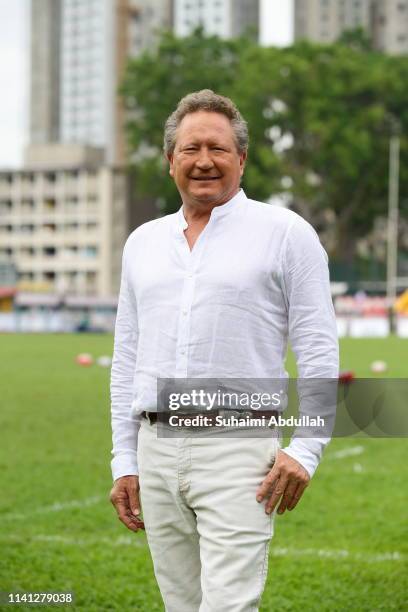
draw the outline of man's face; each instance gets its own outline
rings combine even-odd
[[[231,199],[239,190],[240,181],[244,168],[246,153],[238,153],[233,130],[229,120],[225,115],[215,112],[199,111],[185,115],[178,128],[175,149],[173,154],[169,156],[170,168],[170,174],[173,178],[182,197],[184,203],[192,205],[220,205]]]

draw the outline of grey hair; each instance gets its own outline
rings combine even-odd
[[[188,94],[180,100],[175,111],[166,119],[164,134],[164,151],[167,156],[173,154],[177,136],[177,129],[184,117],[188,114],[200,111],[206,111],[219,113],[224,115],[229,119],[234,132],[237,149],[239,154],[247,152],[249,139],[247,123],[243,118],[235,104],[230,98],[219,95],[208,89],[204,89],[199,91]]]

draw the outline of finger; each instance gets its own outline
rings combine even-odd
[[[287,509],[290,511],[294,509],[302,496],[304,492],[307,487],[307,482],[306,484],[302,483],[303,484],[299,484],[293,496],[292,495],[292,499],[288,505]]]
[[[293,498],[298,486],[298,483],[295,481],[291,481],[287,486],[284,494],[282,498],[279,506],[277,510],[278,514],[283,514],[288,507]]]
[[[119,519],[125,526],[133,531],[137,531],[139,528],[133,520],[137,517],[132,516],[129,506],[129,502],[127,493],[125,491],[121,491],[119,495],[115,495],[111,496],[111,501],[114,506],[117,513]]]
[[[115,506],[118,516],[119,520],[129,529],[136,532],[139,528],[134,521],[135,517],[131,516],[130,511],[127,504],[120,500]]]
[[[113,504],[115,507],[119,519],[128,529],[132,529],[132,531],[137,531],[138,528],[135,523],[134,519],[137,520],[135,516],[133,516],[130,510],[128,496],[124,496],[123,493],[120,498],[115,500]]]
[[[277,482],[275,487],[270,497],[265,506],[265,511],[268,515],[274,510],[278,502],[281,497],[285,493],[288,482],[287,478],[280,478]]]
[[[141,516],[142,515],[136,516],[135,516],[131,513],[128,512],[127,514],[127,518],[131,521],[133,525],[139,529],[145,529],[145,527],[143,519]]]
[[[133,482],[127,486],[127,491],[129,502],[129,506],[131,511],[134,516],[139,516],[141,512],[140,502],[139,497],[139,493],[136,486],[136,482]]]
[[[279,478],[279,472],[276,468],[272,468],[260,485],[256,493],[256,500],[259,502],[263,501],[264,498],[269,496],[271,492],[274,488]]]

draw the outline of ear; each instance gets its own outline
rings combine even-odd
[[[169,173],[171,177],[174,177],[174,162],[173,164],[174,154],[172,153],[168,154],[167,153],[166,157],[169,163]]]
[[[247,158],[247,151],[245,151],[239,155],[240,174],[241,178],[244,172],[245,165]]]

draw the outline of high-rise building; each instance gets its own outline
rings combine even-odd
[[[372,34],[377,48],[393,54],[408,54],[408,0],[377,0],[375,3],[375,11],[372,28]]]
[[[30,143],[60,142],[70,144],[74,143],[105,148],[106,160],[111,163],[122,163],[126,157],[124,133],[125,114],[118,90],[124,74],[127,59],[154,45],[158,31],[172,28],[172,0],[60,0],[31,0],[31,68]]]
[[[327,43],[334,42],[344,31],[361,28],[367,32],[377,49],[394,54],[403,54],[408,52],[408,0],[295,0],[294,23],[295,39],[308,39],[316,42]]]
[[[60,0],[31,0],[31,42],[30,49],[31,71],[30,96],[31,100],[30,109],[30,140],[32,144],[57,141],[59,137],[60,121],[60,31],[61,15],[61,5]]]
[[[201,25],[207,34],[217,35],[223,38],[232,38],[249,31],[253,34],[257,35],[259,28],[259,0],[174,0],[174,32],[181,37],[189,34],[196,28]]]

